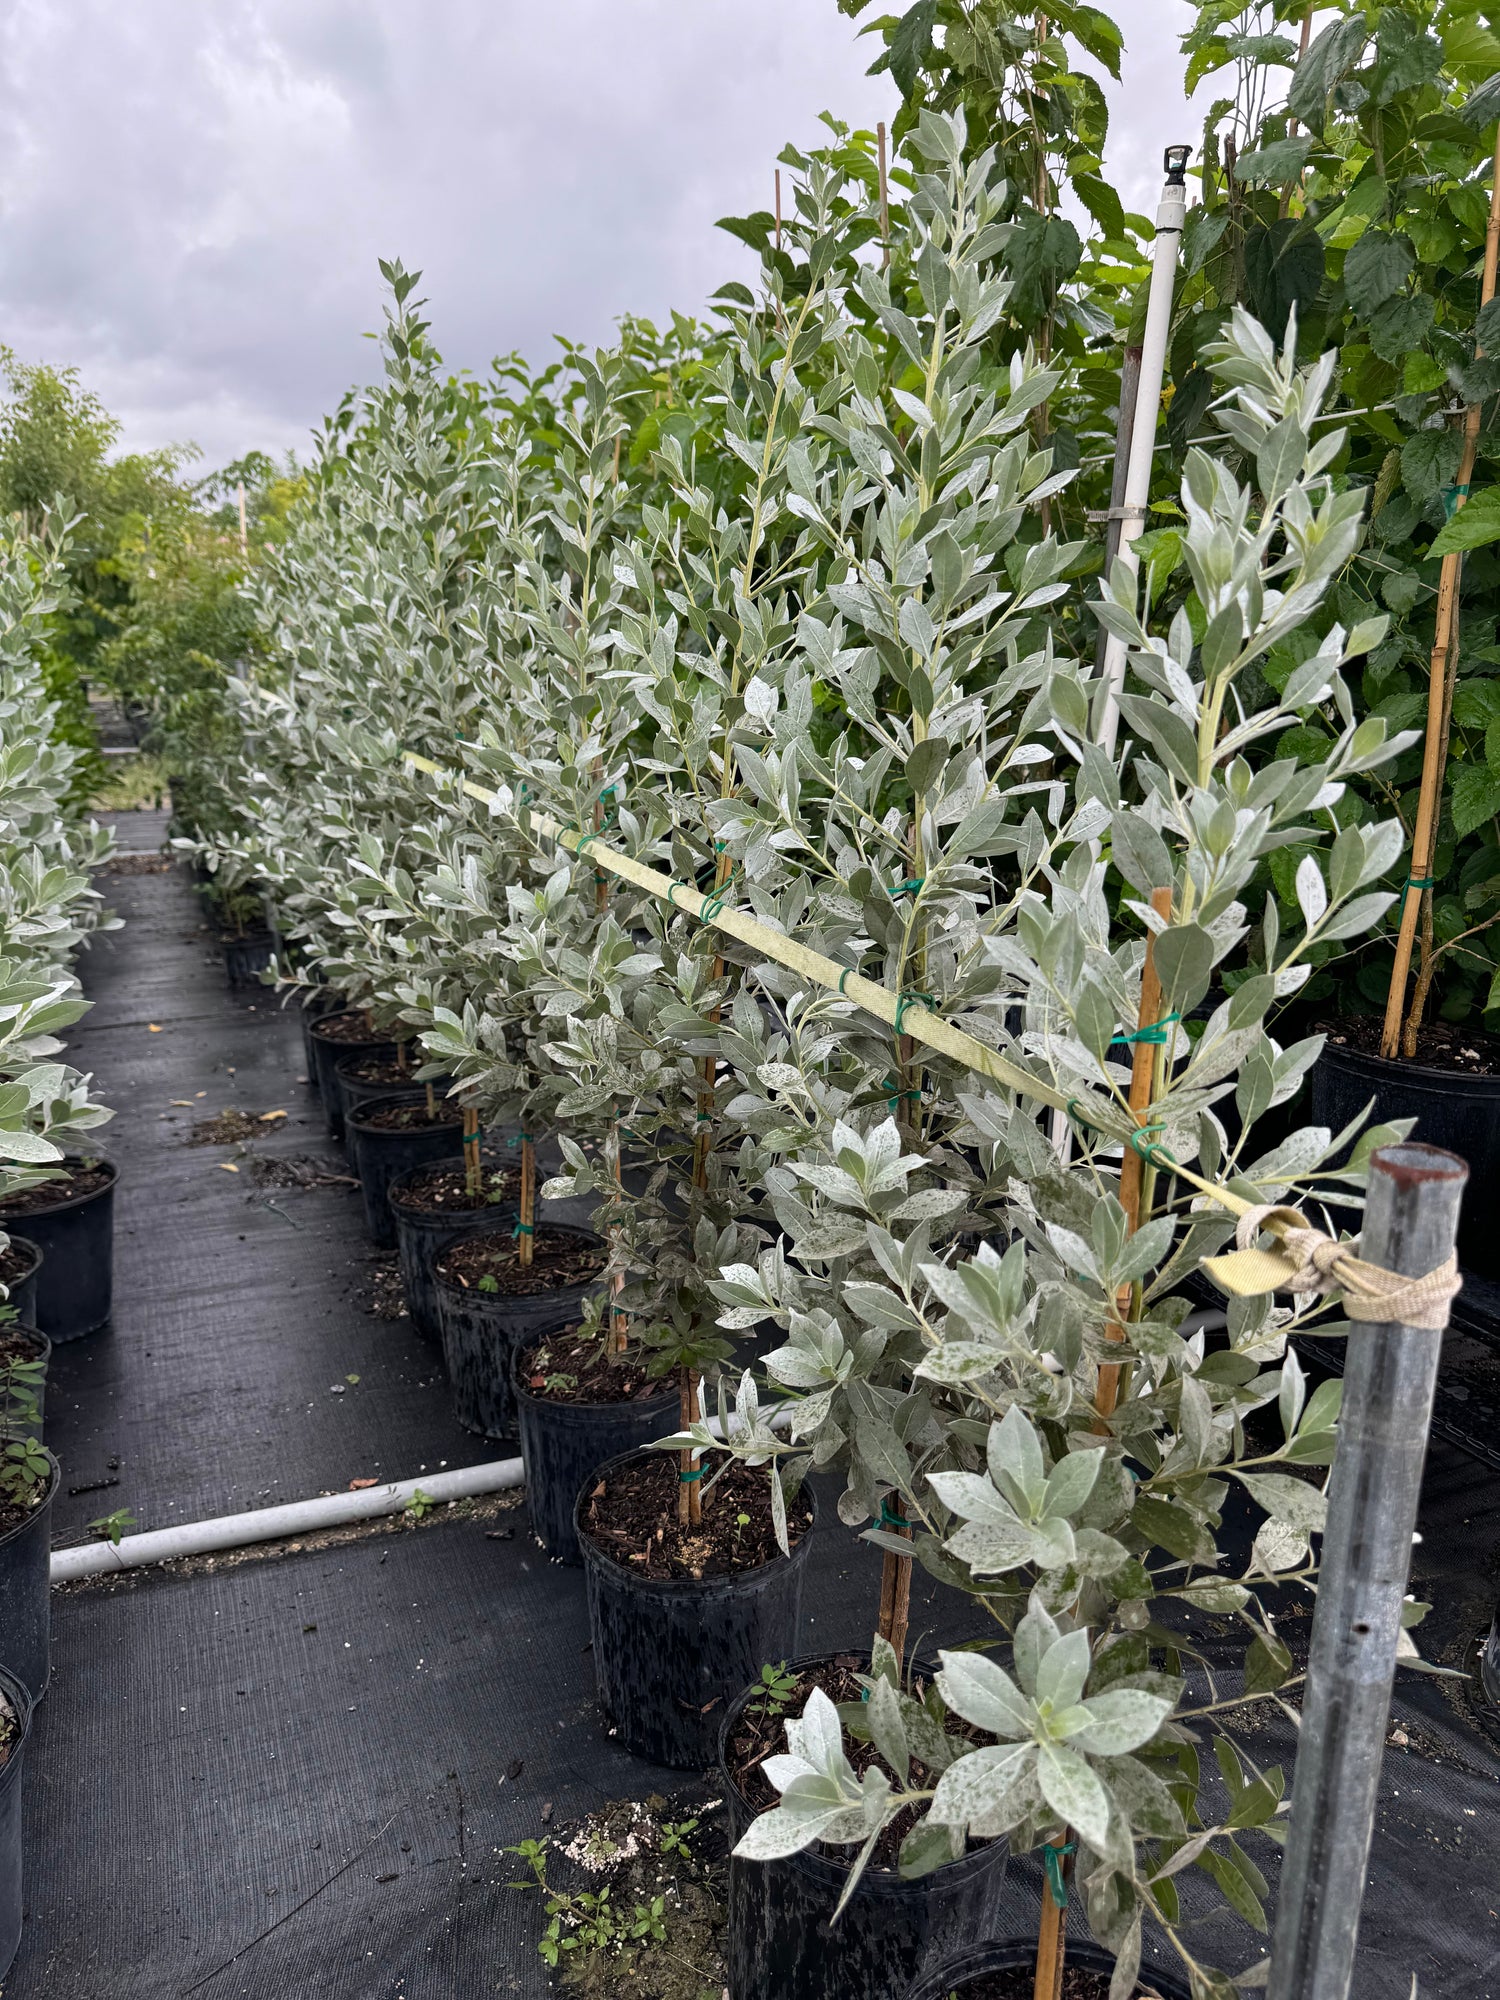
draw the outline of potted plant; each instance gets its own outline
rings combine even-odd
[[[11,1234],[4,1238],[4,1247],[0,1251],[0,1283],[3,1287],[6,1300],[21,1321],[30,1324],[35,1324],[36,1297],[43,1254],[39,1246],[25,1237]]]
[[[23,1859],[22,1784],[25,1750],[30,1731],[32,1699],[23,1682],[11,1670],[0,1666],[0,1979],[8,1972],[19,1945],[23,1921]]]

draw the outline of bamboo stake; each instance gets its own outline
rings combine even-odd
[[[1433,870],[1443,775],[1442,749],[1447,729],[1449,670],[1462,568],[1462,552],[1454,551],[1442,558],[1429,679],[1423,762],[1409,876],[1403,888],[1399,927],[1382,1031],[1381,1056],[1394,1060],[1402,1053],[1402,1024],[1417,919]],[[1495,296],[1497,264],[1500,259],[1500,134],[1497,130],[1481,289],[1481,307]],[[1456,509],[1465,504],[1476,457],[1482,406],[1470,403],[1465,412],[1463,445],[1455,491]],[[1483,354],[1482,344],[1476,340],[1476,359]]]
[[[877,135],[880,231],[882,246],[882,270],[888,269],[890,262],[888,180],[887,131],[884,120],[877,123]]]
[[[462,1137],[466,1193],[472,1197],[482,1193],[482,1172],[480,1154],[480,1125],[477,1107],[467,1103],[463,1108]]]
[[[843,997],[894,1029],[899,1011],[904,1034],[1027,1099],[1078,1118],[1080,1109],[1057,1088],[948,1022],[921,1002],[906,999],[834,960],[756,920],[743,909],[710,907],[715,900],[640,862],[590,840],[587,857],[612,874],[725,933],[774,962]],[[1170,1171],[1233,1216],[1247,1213],[1253,1203],[1173,1160]],[[580,835],[533,809],[525,814],[532,834],[576,852]],[[463,778],[461,791],[487,806],[501,804],[494,791]],[[431,775],[442,775],[444,768],[417,752],[405,751],[404,762]],[[1119,1144],[1123,1135],[1094,1127]]]
[[[535,1146],[531,1135],[523,1131],[521,1138],[519,1213],[517,1228],[517,1261],[522,1268],[529,1267],[533,1262],[536,1210]]]
[[[1033,1992],[1034,2000],[1061,2000],[1066,1958],[1066,1927],[1064,1907],[1054,1896],[1050,1872],[1044,1881]],[[1158,1091],[1161,1043],[1136,1038],[1132,1044],[1132,1074],[1127,1101],[1135,1124],[1142,1127]],[[1149,1202],[1145,1160],[1133,1148],[1126,1147],[1122,1161],[1119,1196],[1131,1237],[1139,1229]],[[1163,993],[1154,962],[1154,931],[1147,935],[1136,1034],[1156,1027],[1160,1021]],[[1102,1433],[1118,1404],[1125,1364],[1107,1363],[1099,1367],[1094,1405]],[[1134,1301],[1134,1286],[1125,1286],[1115,1300],[1117,1319],[1106,1326],[1106,1339],[1123,1344]],[[1153,889],[1150,898],[1151,910],[1165,921],[1170,921],[1174,890],[1170,886]],[[1064,1854],[1061,1866],[1064,1898],[1072,1872],[1070,1855]],[[1067,1850],[1074,1837],[1066,1826],[1057,1845]]]

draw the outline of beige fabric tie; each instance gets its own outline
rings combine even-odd
[[[1455,1254],[1423,1276],[1406,1278],[1365,1262],[1356,1255],[1357,1241],[1340,1242],[1311,1225],[1301,1211],[1289,1206],[1264,1205],[1249,1209],[1237,1220],[1235,1253],[1203,1260],[1204,1267],[1223,1290],[1235,1296],[1260,1296],[1280,1289],[1297,1294],[1342,1292],[1344,1313],[1351,1322],[1397,1323],[1440,1332],[1447,1325],[1449,1304],[1462,1286]],[[1266,1230],[1278,1239],[1274,1248],[1260,1248],[1258,1238]]]

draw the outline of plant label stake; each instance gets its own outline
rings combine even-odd
[[[1349,1355],[1321,1560],[1286,1850],[1277,1913],[1267,2000],[1346,2000],[1349,1994],[1430,1419],[1447,1302],[1427,1316],[1439,1325],[1362,1322],[1349,1327]],[[1467,1167],[1456,1155],[1408,1143],[1380,1149],[1373,1157],[1360,1258],[1404,1277],[1422,1277],[1443,1265],[1453,1252]]]
[[[1166,178],[1157,214],[1153,267],[1130,443],[1129,462],[1120,516],[1119,557],[1135,572],[1137,565],[1133,545],[1143,529],[1148,502],[1180,244],[1186,216],[1185,168],[1191,148],[1179,145],[1165,149]],[[1103,674],[1104,705],[1099,728],[1099,742],[1112,755],[1119,726],[1119,696],[1123,688],[1127,659],[1126,642],[1112,634],[1106,640]]]

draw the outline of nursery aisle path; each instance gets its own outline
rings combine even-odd
[[[54,1593],[54,1678],[33,1730],[26,1772],[27,1930],[2,2000],[541,2000],[540,1905],[505,1886],[517,1869],[502,1847],[564,1826],[612,1799],[661,1791],[712,1798],[699,1781],[639,1764],[612,1743],[595,1709],[582,1576],[541,1559],[513,1496],[441,1512],[415,1528],[393,1523],[69,1586]],[[83,959],[93,1009],[71,1043],[119,1114],[101,1140],[120,1165],[114,1331],[58,1350],[48,1396],[48,1439],[65,1467],[55,1539],[78,1540],[89,1519],[127,1505],[147,1528],[510,1453],[456,1428],[435,1356],[404,1322],[367,1311],[374,1271],[355,1194],[259,1185],[254,1161],[339,1163],[301,1075],[298,1025],[266,996],[230,994],[183,872],[114,874],[108,896],[129,921]],[[1500,1927],[1494,1889],[1500,1754],[1447,1689],[1403,1680],[1397,1706],[1408,1741],[1390,1752],[1355,1989],[1363,2000],[1407,2000],[1412,1968],[1433,2000],[1500,2000]],[[1445,1662],[1471,1669],[1480,1616],[1500,1585],[1500,1480],[1438,1447],[1430,1469],[1420,1564]],[[870,1551],[837,1526],[830,1493],[809,1563],[801,1643],[807,1652],[867,1644],[877,1574]],[[228,1110],[288,1112],[243,1146],[189,1146],[192,1124]],[[956,1637],[953,1599],[918,1581],[911,1621],[920,1647]],[[1019,1934],[1034,1920],[1041,1877],[1024,1857],[1010,1864],[1005,1927]],[[122,846],[153,851],[164,833],[161,815],[120,815]],[[1290,1729],[1268,1720],[1256,1756],[1291,1764]],[[1222,1954],[1242,1966],[1255,1948],[1237,1928]],[[1307,1620],[1294,1614],[1284,1627],[1295,1651]]]

